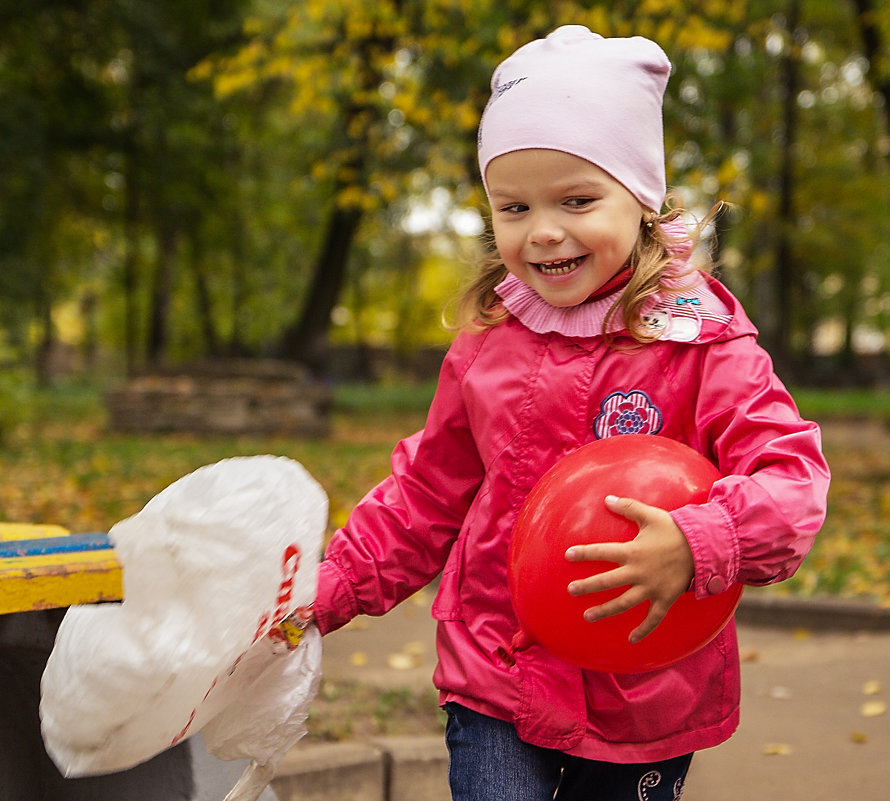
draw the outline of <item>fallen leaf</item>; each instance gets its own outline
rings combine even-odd
[[[864,744],[868,742],[868,735],[862,732],[856,731],[850,733],[850,739],[853,743],[860,744]]]
[[[320,691],[321,697],[329,701],[333,701],[340,697],[340,689],[335,684],[323,679]]]
[[[808,640],[811,636],[811,631],[805,628],[797,628],[793,633],[793,638],[796,640],[803,641]]]
[[[403,646],[402,651],[404,653],[413,656],[423,656],[426,651],[426,645],[421,641],[410,641]]]
[[[860,710],[860,714],[864,717],[874,717],[882,715],[887,711],[887,706],[885,702],[881,701],[869,701],[861,705]]]
[[[864,695],[876,695],[882,692],[883,687],[880,681],[876,680],[870,680],[863,683],[862,691]]]
[[[415,667],[415,661],[411,655],[403,653],[393,653],[388,656],[387,663],[390,668],[396,670],[407,670]]]
[[[416,606],[430,606],[430,594],[425,590],[421,590],[410,597],[409,601]]]
[[[755,649],[751,649],[744,651],[740,654],[740,658],[741,662],[746,663],[755,662],[759,661],[760,655],[759,651]]]
[[[361,651],[357,651],[352,653],[350,660],[351,664],[356,667],[363,667],[367,665],[369,660],[367,653]]]
[[[763,755],[778,755],[780,756],[789,755],[793,753],[792,747],[786,743],[767,743],[763,749]]]

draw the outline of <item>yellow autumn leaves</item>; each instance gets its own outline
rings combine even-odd
[[[865,719],[878,717],[887,713],[887,703],[883,698],[884,688],[881,680],[871,679],[864,682],[861,689],[862,695],[866,699],[861,702],[858,711],[859,716]],[[763,747],[761,753],[768,756],[789,756],[795,752],[794,746],[787,742],[766,742]],[[868,733],[860,729],[856,729],[849,732],[849,741],[858,745],[864,745],[869,743],[871,739]],[[773,698],[790,698],[790,692],[783,688],[774,688]]]
[[[45,404],[44,419],[26,422],[6,432],[5,445],[0,446],[0,519],[13,522],[58,523],[76,532],[105,530],[123,517],[132,514],[170,482],[196,467],[231,455],[262,452],[282,453],[305,463],[330,494],[332,525],[342,524],[355,502],[389,471],[388,459],[393,442],[422,426],[425,408],[410,416],[400,409],[337,414],[331,438],[322,442],[297,442],[285,439],[196,439],[182,436],[134,437],[108,434],[104,428],[104,414],[98,394],[69,408],[62,392],[53,401],[32,399],[26,405]],[[800,595],[862,597],[890,606],[890,430],[882,437],[871,433],[857,442],[826,436],[826,454],[833,473],[827,520],[812,550],[795,576],[770,591]]]
[[[210,57],[192,70],[193,79],[212,81],[216,94],[223,99],[273,86],[293,124],[297,140],[308,127],[328,132],[311,168],[314,180],[332,180],[332,194],[340,207],[371,211],[390,204],[405,190],[404,152],[417,148],[431,173],[457,186],[471,178],[474,132],[487,96],[487,81],[494,64],[523,43],[569,21],[609,36],[647,35],[674,50],[711,49],[724,52],[731,40],[731,26],[740,24],[739,11],[717,3],[680,4],[663,0],[645,0],[630,13],[599,4],[592,8],[583,3],[565,0],[552,3],[443,0],[417,3],[302,0],[251,18],[244,24],[245,43],[234,52]],[[437,149],[452,150],[451,158],[436,154]],[[349,164],[362,167],[349,175]]]

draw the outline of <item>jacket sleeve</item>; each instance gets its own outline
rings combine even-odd
[[[461,395],[462,348],[453,346],[444,362],[425,428],[397,445],[391,457],[391,475],[371,491],[352,512],[345,526],[334,534],[319,569],[318,589],[314,607],[315,618],[323,634],[342,626],[358,614],[381,615],[431,581],[441,571],[483,477],[483,469]]]
[[[735,581],[751,585],[765,585],[786,579],[794,573],[809,550],[825,518],[829,470],[821,450],[821,436],[817,424],[801,419],[792,398],[774,373],[768,356],[749,335],[703,347],[699,374],[701,381],[695,410],[696,432],[700,451],[713,457],[724,478],[715,483],[706,504],[683,507],[671,514],[688,539],[695,562],[694,589],[698,597],[719,593]]]

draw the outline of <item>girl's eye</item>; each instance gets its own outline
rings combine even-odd
[[[593,203],[595,199],[591,197],[577,197],[575,198],[571,198],[566,201],[566,205],[572,208],[584,208]]]
[[[501,207],[501,212],[508,213],[520,213],[524,212],[528,210],[528,206],[520,203],[516,203]]]

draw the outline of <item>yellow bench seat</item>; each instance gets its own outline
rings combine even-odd
[[[122,596],[122,568],[115,556],[113,547],[106,534],[72,534],[61,526],[0,523],[0,614],[61,607],[79,604],[120,600]]]

